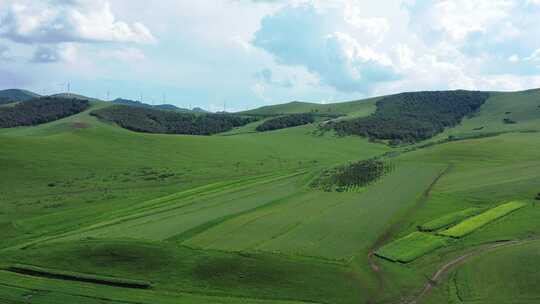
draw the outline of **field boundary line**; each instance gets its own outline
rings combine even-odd
[[[403,222],[413,214],[429,199],[432,190],[441,178],[452,170],[455,164],[447,164],[445,168],[438,174],[424,191],[415,204],[406,211],[392,224],[381,234],[369,249],[367,258],[368,260],[369,267],[375,275],[377,280],[377,286],[374,295],[371,297],[377,299],[384,291],[385,285],[385,280],[376,261],[375,251],[385,242],[391,238],[394,233],[402,226]],[[375,299],[370,299],[367,303],[374,303]]]

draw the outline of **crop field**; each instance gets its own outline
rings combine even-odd
[[[283,203],[254,211],[224,222],[186,241],[186,245],[203,248],[235,251],[246,250],[257,250],[297,255],[313,256],[328,259],[348,260],[366,250],[384,228],[386,222],[405,208],[412,206],[445,167],[436,165],[423,167],[419,165],[404,164],[362,193],[327,193],[319,191],[302,193]],[[415,175],[414,179],[403,180],[405,176]]]
[[[396,240],[384,246],[375,252],[376,255],[385,259],[396,262],[407,263],[412,261],[430,252],[446,245],[447,241],[444,238],[426,233],[420,232],[414,232],[404,237]]]
[[[224,133],[208,136],[146,134],[129,131],[89,116],[89,111],[109,106],[108,102],[92,101],[90,110],[38,126],[0,129],[0,303],[80,303],[95,304],[124,303],[321,304],[377,303],[453,303],[519,303],[538,303],[538,238],[540,234],[540,208],[534,199],[540,192],[540,122],[540,91],[493,94],[477,113],[429,140],[405,146],[392,146],[357,136],[341,136],[318,129],[319,120],[312,124],[265,132],[254,132],[260,121]],[[328,169],[371,159],[391,164],[393,169],[372,182],[348,192],[326,191],[309,186]],[[247,114],[271,116],[292,113],[344,114],[336,120],[367,116],[375,111],[378,98],[337,104],[292,103],[253,110]],[[113,284],[116,280],[148,283],[148,288],[133,288]],[[484,132],[497,132],[493,135],[446,141],[448,136],[466,136]],[[505,125],[502,120],[508,116],[518,123]]]
[[[462,222],[446,230],[439,233],[439,235],[452,237],[455,238],[459,238],[469,234],[478,229],[522,207],[526,206],[525,202],[515,201],[513,202],[505,203],[482,213],[465,220]]]
[[[428,222],[418,227],[422,231],[434,231],[448,227],[476,214],[480,213],[483,210],[480,208],[471,207],[464,210],[454,212],[435,219]]]

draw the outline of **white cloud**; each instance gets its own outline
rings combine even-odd
[[[335,6],[327,10],[323,7],[319,7],[309,4],[305,4],[297,6],[287,6],[275,14],[264,18],[260,29],[255,35],[253,45],[273,55],[277,62],[282,65],[298,66],[307,68],[311,72],[318,75],[323,85],[332,87],[339,91],[351,93],[355,92],[366,93],[371,87],[379,82],[389,81],[398,78],[389,57],[375,49],[376,40],[362,39],[363,34],[374,35],[382,35],[386,30],[385,20],[381,19],[362,19],[357,16],[345,15],[347,6]],[[357,31],[360,27],[363,33],[358,35],[349,34],[349,30]]]
[[[119,42],[150,43],[156,41],[149,29],[143,24],[136,22],[129,24],[125,22],[116,20],[110,8],[109,2],[104,0],[71,0],[65,1],[51,0],[38,3],[34,1],[22,0],[11,4],[0,20],[0,36],[21,43],[53,43],[76,42]]]
[[[74,62],[76,58],[77,50],[76,46],[72,44],[67,43],[63,44],[48,46],[39,46],[35,51],[31,62],[36,63],[46,63],[69,62]]]
[[[99,52],[99,57],[106,60],[115,60],[122,61],[128,63],[139,63],[142,61],[147,59],[145,54],[141,50],[131,47],[119,49],[109,50],[104,50]]]
[[[7,46],[0,44],[0,61],[6,61],[11,59],[10,52],[9,48]]]

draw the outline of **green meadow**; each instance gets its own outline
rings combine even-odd
[[[338,136],[331,131],[320,132],[321,119],[307,125],[265,132],[255,132],[262,120],[213,136],[148,134],[129,131],[89,115],[93,110],[110,106],[107,102],[92,100],[90,110],[38,126],[0,129],[0,303],[271,303],[454,303],[536,303],[538,299],[538,241],[540,233],[540,207],[534,197],[540,192],[540,89],[525,92],[493,93],[480,110],[457,125],[423,142],[394,146],[357,136]],[[310,185],[324,170],[375,157],[392,165],[394,169],[367,186],[344,192],[315,190]],[[268,117],[292,113],[341,114],[337,121],[372,115],[379,98],[325,105],[296,102],[244,112]],[[149,288],[131,288],[114,282],[148,282]],[[504,118],[512,118],[517,124],[504,124]],[[426,284],[433,286],[424,294]]]

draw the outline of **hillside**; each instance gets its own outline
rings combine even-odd
[[[251,110],[240,112],[241,114],[245,114],[267,116],[273,116],[285,114],[306,113],[313,113],[335,115],[346,114],[351,117],[358,116],[364,116],[375,111],[375,102],[381,97],[363,100],[337,103],[322,104],[302,102],[297,101],[278,105],[266,106]]]
[[[0,108],[0,128],[9,128],[21,126],[33,126],[53,121],[79,113],[83,111],[89,107],[89,103],[87,100],[77,99],[70,99],[54,97],[43,97],[33,99],[17,104],[12,107],[6,107]]]
[[[0,180],[0,282],[0,302],[24,303],[30,294],[32,303],[227,303],[301,304],[314,303],[498,303],[534,303],[540,295],[536,282],[540,210],[535,199],[540,191],[540,90],[519,92],[492,92],[480,107],[428,139],[402,146],[392,146],[360,136],[338,135],[331,131],[321,133],[318,122],[264,132],[254,132],[260,121],[214,136],[138,133],[101,120],[89,113],[116,108],[108,102],[91,101],[88,110],[36,126],[0,129]],[[249,111],[242,114],[277,116],[296,113],[323,113],[344,114],[337,121],[369,117],[377,111],[377,103],[389,96],[327,105],[295,103]],[[19,269],[39,269],[38,273],[13,271]],[[145,288],[130,288],[134,282]],[[455,237],[445,236],[450,228]],[[509,125],[504,118],[517,122]]]
[[[190,110],[188,109],[180,108],[176,106],[169,104],[152,105],[144,103],[139,101],[130,100],[128,99],[119,98],[112,100],[111,103],[121,105],[149,108],[154,108],[163,110],[167,110],[183,112],[189,112]]]
[[[21,101],[25,101],[41,96],[37,94],[26,90],[16,89],[7,89],[5,90],[0,90],[0,104],[3,103],[16,102]]]
[[[151,108],[121,105],[117,105],[105,108],[91,112],[91,115],[95,116],[104,121],[114,123],[122,127],[133,131],[140,132],[164,134],[180,134],[203,135],[210,135],[225,132],[237,127],[243,126],[257,120],[256,118],[231,114],[199,114],[161,110]]]

